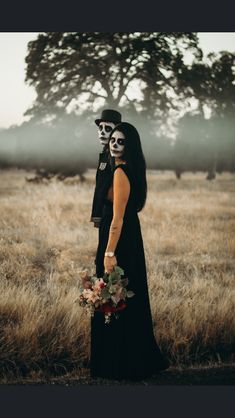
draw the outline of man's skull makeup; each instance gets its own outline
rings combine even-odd
[[[122,156],[124,152],[125,144],[125,137],[123,133],[117,130],[115,130],[110,139],[109,144],[110,153],[112,157],[117,157],[117,158]]]
[[[109,141],[109,137],[112,130],[114,129],[115,125],[113,122],[105,122],[101,121],[99,124],[98,131],[99,139],[102,145],[107,145]]]

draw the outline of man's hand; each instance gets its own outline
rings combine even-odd
[[[108,272],[106,273],[111,273],[114,269],[114,268],[117,264],[117,260],[115,256],[111,257],[105,256],[104,259],[104,267],[105,273]]]

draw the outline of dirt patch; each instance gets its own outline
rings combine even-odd
[[[226,365],[210,367],[181,369],[172,367],[155,375],[150,378],[136,382],[125,380],[120,381],[97,378],[93,379],[89,377],[89,369],[81,369],[79,377],[63,376],[56,378],[34,381],[29,379],[7,382],[8,385],[59,385],[66,386],[89,385],[106,385],[110,386],[117,385],[142,385],[146,386],[153,385],[235,385],[235,364],[231,365]]]

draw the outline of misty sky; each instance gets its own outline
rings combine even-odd
[[[24,61],[27,51],[27,43],[37,37],[38,33],[26,32],[8,32],[6,33],[0,32],[0,54],[1,58],[0,75],[0,127],[8,127],[14,124],[19,124],[26,120],[23,116],[24,111],[31,105],[36,96],[34,88],[25,84],[25,69],[26,65]],[[198,33],[200,44],[199,44],[205,54],[212,51],[228,50],[235,53],[235,32],[205,32],[203,33]]]

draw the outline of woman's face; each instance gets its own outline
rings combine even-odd
[[[111,156],[114,157],[120,158],[124,153],[125,143],[125,137],[123,133],[117,130],[115,130],[112,135],[109,141],[109,148]]]

